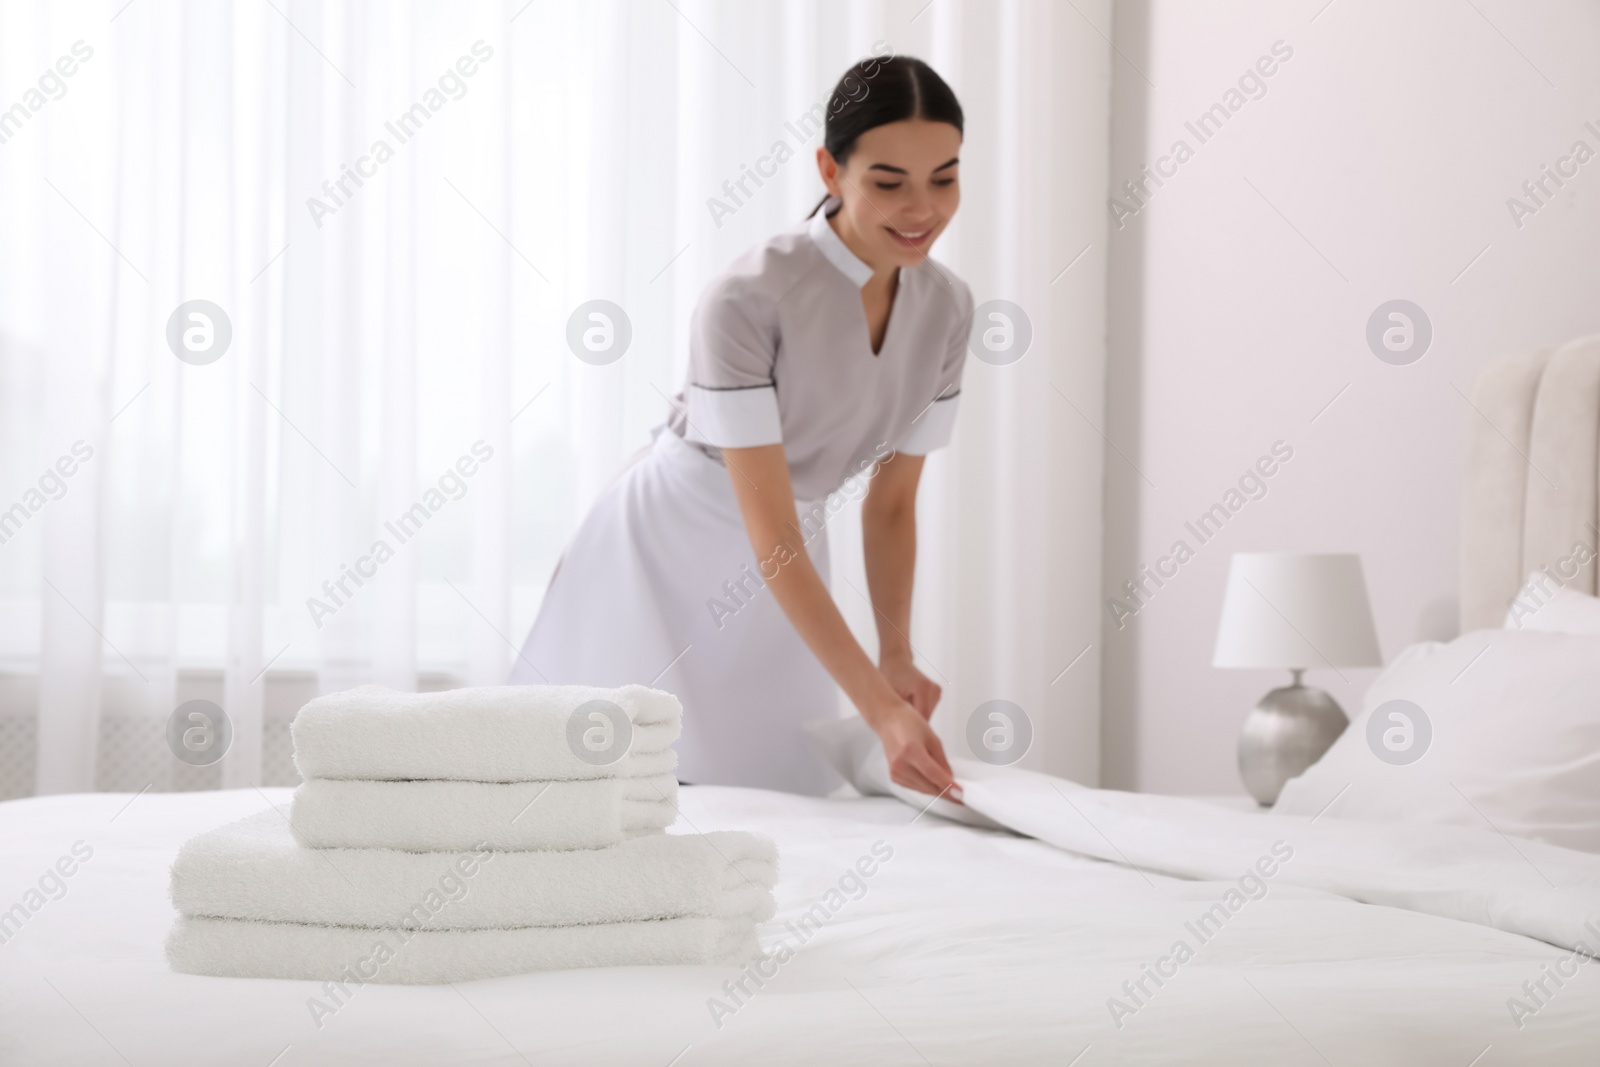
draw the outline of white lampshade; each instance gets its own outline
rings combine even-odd
[[[1382,665],[1359,555],[1353,554],[1241,553],[1233,555],[1212,664],[1217,667],[1299,669],[1378,666]]]

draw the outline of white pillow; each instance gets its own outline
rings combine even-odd
[[[1535,571],[1524,584],[1509,607],[1503,626],[1510,630],[1527,630],[1600,636],[1600,598],[1555,583],[1553,578],[1541,571]]]
[[[1590,852],[1600,852],[1600,638],[1557,633],[1489,629],[1468,633],[1449,643],[1427,642],[1408,648],[1372,683],[1361,712],[1320,761],[1285,785],[1273,812],[1367,820],[1476,826]],[[1394,701],[1410,701],[1416,711]]]
[[[968,825],[990,829],[1004,829],[1000,825],[966,806],[918,792],[891,781],[886,757],[879,739],[858,714],[834,719],[808,721],[802,725],[839,775],[864,796],[891,796],[928,813]],[[976,768],[985,765],[966,766],[973,761],[955,760],[951,765],[959,777],[981,777]]]

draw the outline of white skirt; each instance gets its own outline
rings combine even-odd
[[[764,584],[725,467],[668,429],[658,429],[655,440],[599,498],[558,564],[537,617],[510,675],[510,684],[648,685],[676,693],[684,707],[678,778],[689,783],[757,787],[820,796],[841,784],[800,725],[805,721],[838,717],[838,689]],[[820,526],[806,548],[825,584],[829,580],[827,532]]]

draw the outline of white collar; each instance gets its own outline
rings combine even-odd
[[[826,258],[859,288],[863,287],[873,274],[873,268],[854,254],[845,244],[832,227],[828,220],[829,215],[841,205],[838,197],[830,196],[811,218],[809,224],[809,235]]]

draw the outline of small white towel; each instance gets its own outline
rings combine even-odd
[[[661,832],[677,818],[678,783],[674,775],[547,782],[492,783],[437,780],[393,781],[310,779],[296,789],[290,821],[297,840],[311,848],[379,848],[418,851],[467,851],[483,846],[496,850],[604,848],[635,836]]]
[[[389,928],[469,929],[611,923],[684,917],[739,918],[752,923],[766,920],[776,912],[772,891],[777,879],[777,851],[770,839],[744,831],[721,831],[703,835],[647,835],[606,848],[586,850],[447,853],[368,849],[306,849],[295,842],[283,812],[270,809],[191,838],[181,849],[171,871],[170,898],[180,913],[189,916]]]
[[[674,773],[678,756],[670,746],[681,735],[681,704],[672,694],[637,685],[611,689],[582,686],[495,686],[426,693],[403,693],[373,684],[313,699],[301,708],[290,726],[296,765],[303,779],[442,779],[501,782],[592,779]],[[569,743],[569,720],[580,705],[602,699],[618,706],[632,724],[628,753],[611,763],[596,764],[579,757]]]
[[[378,930],[354,927],[183,917],[175,924],[166,942],[166,956],[173,971],[198,975],[332,981],[351,983],[447,983],[541,970],[610,966],[737,963],[757,955],[758,945],[753,921],[692,918],[565,927],[529,927],[501,930]]]

